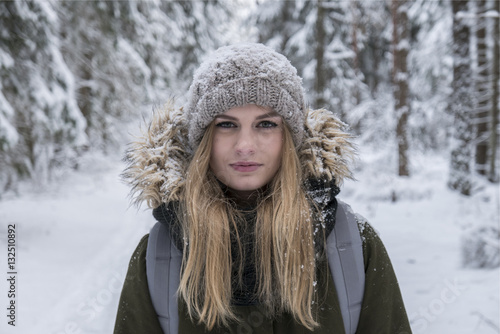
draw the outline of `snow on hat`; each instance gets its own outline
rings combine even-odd
[[[188,135],[191,148],[195,148],[199,143],[206,128],[215,117],[235,107],[253,104],[270,108],[282,116],[291,129],[295,145],[300,146],[303,138],[305,110],[304,95],[301,79],[287,58],[262,44],[252,43],[243,43],[219,48],[212,56],[202,63],[195,73],[188,94],[187,117],[189,121]]]

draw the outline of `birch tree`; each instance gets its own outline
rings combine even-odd
[[[487,11],[487,0],[480,0],[476,2],[475,28],[476,32],[476,48],[477,72],[474,77],[475,85],[475,100],[474,123],[476,127],[475,134],[475,169],[479,174],[486,175],[487,170],[488,150],[488,134],[489,112],[491,108],[491,98],[490,71],[491,69],[488,54],[487,35],[487,22],[489,21],[484,18]]]

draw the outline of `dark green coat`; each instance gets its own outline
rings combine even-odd
[[[172,201],[181,200],[178,196],[182,191],[188,166],[192,158],[186,145],[187,130],[189,121],[181,108],[175,108],[171,105],[166,105],[165,109],[155,114],[146,134],[133,144],[127,155],[128,167],[123,175],[132,187],[132,193],[136,203],[146,202],[152,209]],[[411,332],[397,281],[391,264],[383,244],[372,228],[367,224],[360,224],[360,230],[363,238],[366,279],[365,294],[357,333],[382,334],[386,333],[403,334]],[[307,109],[304,120],[304,144],[296,150],[303,167],[301,180],[329,180],[339,185],[347,178],[353,178],[348,164],[356,154],[351,140],[352,136],[346,132],[346,125],[331,112],[324,109],[315,110]],[[145,259],[148,237],[144,236],[132,257],[120,300],[115,329],[115,334],[144,333],[151,334],[162,333],[149,293],[147,280]],[[315,333],[344,333],[343,322],[337,299],[335,288],[325,262],[316,266],[327,275],[318,275],[318,292],[324,294],[324,302],[319,305],[319,321],[322,326]],[[284,314],[278,318],[257,320],[252,323],[260,323],[259,330],[254,326],[242,328],[235,326],[219,333],[267,333],[308,333],[303,328],[292,321],[290,315]],[[186,320],[182,301],[179,301],[179,328],[191,327],[183,332],[191,334],[201,333],[199,328],[193,328],[191,322]],[[321,208],[324,200],[328,201],[335,195],[312,192],[310,196]],[[255,316],[262,313],[254,306],[235,310],[244,317]],[[322,188],[320,186],[309,184],[308,191]]]
[[[362,334],[409,334],[411,331],[404,305],[394,271],[385,248],[377,234],[368,223],[360,225],[365,263],[365,293],[357,333]],[[146,274],[146,252],[148,236],[142,238],[131,259],[127,275],[124,284],[119,304],[114,333],[119,334],[131,334],[136,333],[159,334],[163,333],[150,298]],[[312,333],[295,322],[289,314],[284,314],[278,318],[270,319],[262,315],[263,311],[256,306],[237,307],[236,312],[248,321],[227,328],[210,331],[210,333],[284,333],[289,334]],[[319,316],[321,327],[315,330],[314,333],[344,333],[343,321],[339,308],[335,288],[329,270],[325,270],[326,261],[318,266],[326,275],[317,275],[324,278],[319,280],[319,292],[325,295],[324,303],[320,307]],[[194,325],[185,315],[183,304],[179,302],[179,334],[185,334],[208,333],[200,326]]]

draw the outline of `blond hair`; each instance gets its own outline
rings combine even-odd
[[[318,325],[313,314],[312,306],[315,292],[316,268],[311,204],[308,200],[303,185],[301,166],[288,125],[284,124],[283,129],[283,144],[281,166],[257,205],[255,231],[255,265],[257,276],[257,295],[260,301],[267,309],[271,315],[289,311],[297,321],[307,328],[312,329]],[[214,127],[213,122],[207,129],[196,151],[187,171],[186,183],[180,207],[180,214],[186,247],[183,255],[182,270],[179,288],[179,294],[186,304],[188,313],[191,319],[204,324],[208,330],[217,325],[226,325],[231,321],[237,321],[234,311],[231,306],[232,288],[232,274],[231,231],[238,231],[237,226],[242,216],[227,197],[209,167]],[[237,234],[239,251],[243,249]],[[240,277],[243,269],[240,263]]]

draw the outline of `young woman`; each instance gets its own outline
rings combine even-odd
[[[121,297],[115,327],[115,333],[348,333],[411,333],[395,274],[382,242],[368,223],[358,216],[349,223],[339,213],[348,211],[346,206],[335,199],[342,181],[352,176],[348,164],[354,153],[345,125],[327,110],[311,110],[305,107],[302,83],[295,69],[285,57],[261,44],[239,44],[218,49],[196,72],[188,94],[188,107],[177,109],[170,105],[155,115],[146,135],[128,153],[129,166],[123,176],[130,181],[138,203],[146,201],[158,223],[140,242],[131,260]],[[354,263],[346,263],[344,249],[354,244],[359,240],[361,274],[352,275]],[[355,235],[338,247],[332,245],[341,233],[342,225],[355,229]],[[333,257],[341,259],[343,265],[337,265]],[[155,253],[157,248],[167,253]]]

